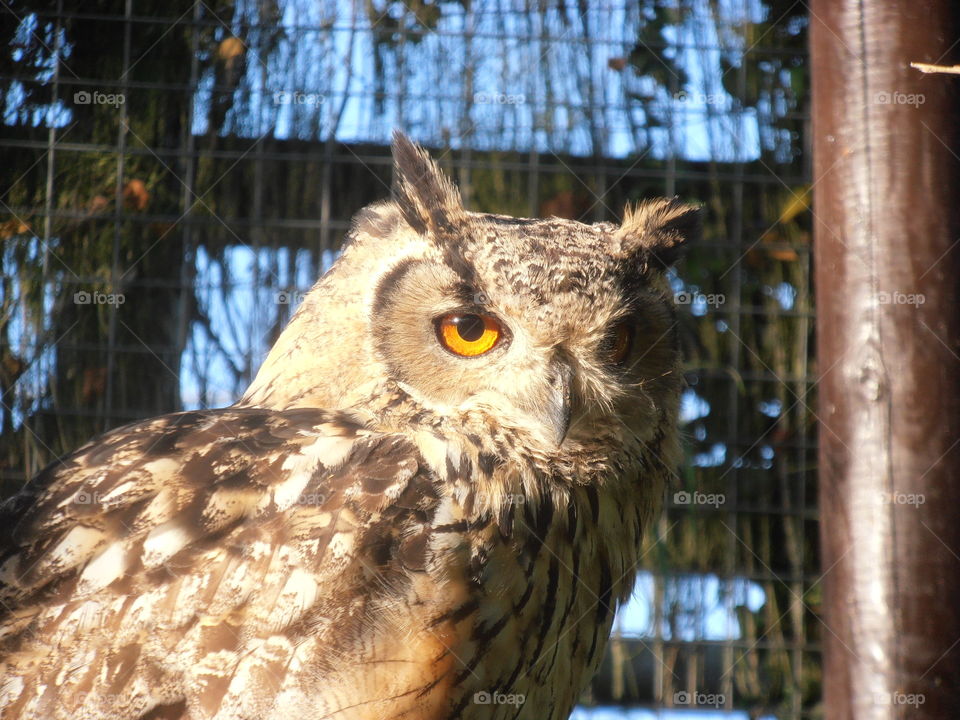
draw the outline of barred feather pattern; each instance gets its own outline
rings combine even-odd
[[[3,718],[117,720],[562,720],[600,663],[616,606],[632,589],[642,541],[678,456],[677,410],[682,380],[673,296],[664,270],[699,231],[697,208],[667,198],[640,203],[619,224],[514,218],[466,211],[458,192],[424,150],[398,134],[394,142],[396,196],[358,213],[341,256],[305,298],[237,406],[169,415],[113,430],[46,469],[0,509],[0,714]],[[464,357],[442,343],[440,320],[472,316],[497,329],[497,341],[477,356]]]
[[[560,505],[551,496],[524,503],[515,497],[495,515],[480,489],[508,483],[501,466],[485,467],[487,485],[476,486],[470,453],[448,455],[449,446],[432,434],[421,449],[401,435],[369,431],[351,415],[303,409],[280,411],[239,408],[169,415],[116,430],[45,471],[3,507],[5,549],[0,559],[3,611],[0,632],[4,660],[0,704],[5,717],[94,718],[560,718],[569,713],[582,681],[594,671],[605,643],[616,601],[631,587],[636,559],[622,549],[639,546],[641,515],[631,502],[582,483]],[[423,459],[427,453],[444,459],[434,468]]]

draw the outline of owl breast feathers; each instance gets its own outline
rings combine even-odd
[[[643,532],[656,509],[677,458],[676,413],[681,382],[675,320],[665,270],[698,232],[699,212],[675,200],[649,201],[629,210],[621,224],[522,219],[465,211],[457,190],[422,149],[395,135],[395,197],[358,213],[341,256],[305,299],[237,406],[164,416],[113,430],[43,471],[0,510],[0,713],[6,718],[377,719],[566,718],[601,659],[616,605],[632,590]]]

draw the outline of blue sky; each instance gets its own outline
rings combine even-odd
[[[435,32],[422,39],[422,52],[446,59],[445,64],[413,63],[401,69],[386,58],[387,73],[403,77],[403,87],[390,87],[380,109],[372,95],[377,86],[372,33],[349,33],[351,3],[335,3],[338,30],[321,35],[302,28],[324,24],[322,4],[297,0],[284,4],[282,23],[288,33],[274,56],[247,58],[243,114],[233,118],[232,133],[253,138],[267,132],[279,138],[325,138],[344,98],[335,137],[344,142],[388,143],[391,130],[399,125],[426,144],[456,147],[470,141],[478,147],[588,155],[593,151],[585,107],[592,108],[603,155],[624,159],[646,151],[651,158],[678,157],[689,160],[750,161],[760,156],[760,133],[755,109],[740,109],[721,84],[721,44],[733,52],[743,47],[735,28],[744,21],[761,21],[766,11],[762,3],[751,0],[722,2],[719,25],[705,2],[696,3],[682,25],[665,29],[663,39],[678,46],[672,51],[690,80],[673,92],[646,79],[610,70],[609,59],[626,56],[638,37],[635,19],[625,13],[623,4],[596,3],[587,21],[602,30],[591,39],[593,53],[574,62],[573,50],[560,42],[548,53],[534,40],[503,40],[494,54],[464,47],[465,15],[446,14]],[[240,244],[226,250],[226,263],[213,262],[201,248],[196,258],[197,296],[223,349],[196,323],[182,360],[181,389],[185,407],[226,406],[237,399],[250,377],[236,374],[236,367],[254,371],[268,350],[265,334],[278,318],[290,318],[299,297],[334,258],[329,252],[318,261],[304,251],[269,250],[256,253]],[[739,638],[742,634],[736,614],[738,606],[757,613],[767,600],[759,585],[740,578],[724,582],[714,575],[689,575],[664,579],[666,596],[674,601],[674,622],[656,626],[650,610],[655,578],[644,571],[630,600],[616,617],[615,630],[626,637],[716,641]],[[622,711],[608,708],[577,712],[577,720],[747,718],[745,713],[693,711]],[[521,35],[529,30],[519,14],[501,18],[482,12],[485,3],[476,3],[475,34]],[[196,94],[194,132],[205,134],[213,75],[205,76]],[[711,410],[692,388],[683,397],[682,420],[688,425]],[[649,145],[640,148],[633,126],[646,123],[646,112],[656,112],[670,122],[643,135]],[[37,117],[57,126],[69,123],[71,112],[62,102]],[[718,445],[693,461],[704,466],[726,463],[725,447]],[[792,307],[795,289],[785,284],[769,290],[785,309]],[[313,96],[311,103],[277,105],[277,91]],[[7,92],[5,120],[10,123],[20,90],[14,81]],[[626,90],[649,95],[642,107],[624,101]],[[562,22],[538,28],[563,39]],[[293,289],[293,303],[277,303],[277,293]],[[677,277],[674,290],[697,290]],[[700,316],[707,310],[694,303],[692,313]],[[434,95],[429,101],[416,100],[417,93]]]

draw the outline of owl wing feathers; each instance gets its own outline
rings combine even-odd
[[[137,717],[158,707],[177,708],[190,695],[190,711],[202,717],[265,716],[279,694],[309,685],[311,679],[297,676],[310,670],[314,682],[376,622],[385,598],[398,595],[426,562],[428,522],[439,500],[433,479],[412,443],[400,436],[371,432],[348,414],[306,409],[279,411],[235,408],[170,415],[116,429],[42,472],[0,510],[3,544],[0,556],[0,657],[5,656],[0,702],[14,716]]]

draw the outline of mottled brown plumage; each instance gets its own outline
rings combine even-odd
[[[165,416],[114,430],[42,472],[2,509],[0,569],[0,711],[10,718],[277,718],[357,720],[392,718],[565,718],[601,658],[616,605],[632,588],[641,542],[677,456],[676,412],[680,385],[675,320],[663,271],[697,230],[697,210],[675,201],[657,199],[629,211],[622,225],[520,219],[465,211],[456,190],[421,149],[399,135],[395,138],[396,198],[359,212],[342,256],[309,294],[237,407]],[[465,328],[455,341],[473,342],[479,317],[498,339],[479,356],[459,356],[442,329],[447,318]]]

